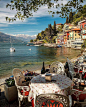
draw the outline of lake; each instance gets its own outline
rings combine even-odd
[[[52,48],[41,46],[25,46],[27,45],[23,43],[13,44],[13,48],[14,47],[16,51],[11,53],[10,51],[10,47],[11,47],[9,43],[0,43],[0,77],[3,77],[8,75],[12,75],[12,71],[14,68],[18,68],[22,70],[23,70],[27,69],[31,71],[36,71],[34,70],[40,69],[41,71],[43,61],[45,62],[45,66],[47,66],[52,63],[52,62],[57,61],[65,62],[67,57],[70,59],[77,56],[77,55],[81,53],[81,51],[80,50],[76,50],[69,48],[64,47],[60,48]]]

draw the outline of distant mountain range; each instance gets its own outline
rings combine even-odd
[[[34,34],[33,36],[22,34],[18,34],[17,36],[16,34],[16,39],[22,40],[23,41],[28,42],[32,39],[36,39],[36,36]]]
[[[17,36],[12,36],[7,34],[0,32],[0,42],[9,43],[10,43],[10,36],[11,36],[11,42],[14,43],[28,42],[32,39],[35,39],[36,37],[37,36],[32,36],[32,37],[27,35],[21,34],[15,35]]]

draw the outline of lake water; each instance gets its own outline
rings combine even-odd
[[[74,50],[70,48],[64,48],[66,47],[58,48],[50,48],[42,46],[26,46],[26,44],[13,44],[13,46],[16,50],[15,52],[11,53],[10,50],[10,44],[8,43],[0,43],[0,77],[3,77],[8,75],[12,75],[12,71],[14,68],[18,68],[22,70],[25,70],[26,69],[34,71],[35,70],[40,69],[42,68],[42,64],[43,60],[45,62],[45,66],[47,66],[52,63],[52,62],[57,61],[65,62],[67,57],[69,57],[69,59],[70,59],[78,55],[79,53],[80,55],[80,50]]]

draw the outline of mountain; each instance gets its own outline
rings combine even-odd
[[[28,42],[32,39],[36,39],[36,35],[30,36],[31,35],[19,34],[15,36],[15,38],[23,41]]]
[[[10,35],[2,33],[1,31],[0,34],[0,42],[9,43],[10,43]],[[23,41],[24,40],[19,40],[17,39],[13,36],[11,36],[11,42],[14,43],[22,43]]]

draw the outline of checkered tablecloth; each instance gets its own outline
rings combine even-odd
[[[39,75],[35,77],[31,80],[30,88],[31,88],[28,98],[28,101],[30,101],[37,96],[41,94],[52,93],[56,93],[65,95],[69,95],[71,91],[73,83],[71,79],[63,75],[57,74],[52,74],[52,80],[57,80],[54,82],[47,82],[45,79],[45,75]]]

